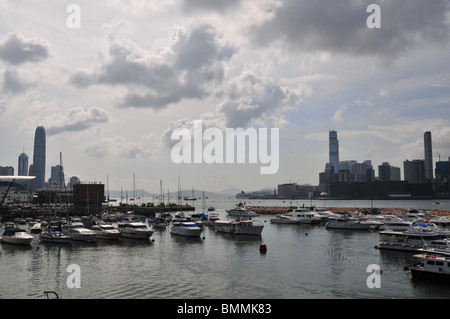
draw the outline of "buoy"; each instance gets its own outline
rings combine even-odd
[[[267,252],[267,248],[265,244],[261,244],[260,247],[260,253],[265,254]]]

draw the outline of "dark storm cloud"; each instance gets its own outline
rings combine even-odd
[[[235,53],[236,49],[226,44],[219,43],[215,30],[211,26],[204,25],[195,28],[188,32],[181,29],[172,32],[171,46],[160,57],[151,52],[140,51],[136,48],[113,44],[110,49],[111,60],[100,67],[94,73],[79,72],[71,76],[70,82],[77,87],[86,87],[95,84],[127,86],[128,91],[119,105],[123,107],[146,107],[158,109],[172,103],[178,102],[183,99],[201,98],[210,94],[209,87],[222,83],[224,76],[224,65]]]
[[[394,59],[413,46],[448,41],[449,37],[449,25],[446,17],[449,11],[449,2],[445,0],[398,0],[394,1],[382,0],[363,0],[359,1],[351,0],[342,0],[338,1],[320,0],[311,1],[305,0],[286,0],[283,5],[275,9],[273,18],[260,26],[254,26],[249,34],[257,44],[266,46],[278,40],[284,41],[291,48],[307,52],[322,51],[337,53],[359,55],[376,55],[386,59]],[[366,22],[370,14],[365,11],[371,3],[380,5],[381,11],[381,29],[368,29]]]
[[[3,42],[0,42],[0,59],[12,65],[19,65],[28,62],[39,62],[44,60],[49,57],[49,51],[48,44],[44,41],[40,39],[26,38],[19,32],[12,32],[7,35]]]

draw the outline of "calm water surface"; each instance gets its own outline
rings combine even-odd
[[[449,298],[450,286],[413,281],[409,272],[403,267],[412,264],[412,253],[381,251],[374,248],[378,241],[378,231],[364,231],[326,230],[324,226],[282,225],[270,223],[270,214],[258,217],[265,226],[261,237],[235,236],[215,232],[207,226],[199,239],[185,238],[170,234],[169,229],[156,229],[150,241],[124,240],[113,242],[99,240],[95,245],[75,242],[70,246],[52,245],[38,242],[38,234],[30,247],[20,247],[2,243],[0,247],[0,298],[22,299],[45,298],[44,291],[55,291],[63,299],[85,299],[89,298],[110,299],[163,299],[167,298],[208,299],[268,299],[351,298]],[[377,207],[407,207],[423,209],[436,208],[430,201],[380,201],[373,204]],[[380,265],[382,272],[380,288],[368,288],[366,281],[370,274],[366,268],[372,264]],[[370,207],[370,201],[321,201],[312,203],[319,206]],[[81,288],[68,288],[67,280],[71,273],[67,271],[69,265],[79,265],[81,273]],[[211,201],[222,218],[227,219],[225,210],[234,206],[237,201],[233,199]],[[251,205],[287,205],[281,201],[246,201]],[[261,244],[267,245],[267,254],[261,254],[259,248]],[[450,208],[450,201],[441,201],[440,208]]]

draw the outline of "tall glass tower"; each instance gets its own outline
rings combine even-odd
[[[28,176],[28,155],[24,152],[18,156],[18,176]]]
[[[337,137],[337,132],[333,130],[329,132],[329,161],[334,167],[334,172],[336,173],[338,172],[339,156],[339,143]]]
[[[30,165],[30,169],[29,176],[36,176],[32,183],[31,191],[34,192],[41,188],[45,187],[45,176],[46,154],[46,137],[45,130],[43,126],[37,127],[35,132],[34,147],[33,162],[31,166]]]
[[[424,133],[424,145],[425,165],[425,183],[429,183],[433,182],[433,166],[432,145],[432,141],[431,132],[428,131]]]

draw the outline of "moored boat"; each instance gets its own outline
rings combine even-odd
[[[189,219],[176,219],[172,221],[172,226],[170,232],[172,234],[191,237],[197,237],[201,235],[202,229],[193,221]]]
[[[1,238],[1,241],[7,243],[19,245],[29,245],[33,239],[33,236],[32,236],[25,230],[21,228],[13,227],[7,227],[9,228],[5,228],[4,232]]]
[[[96,235],[94,231],[86,228],[82,222],[77,221],[75,222],[71,221],[69,222],[63,226],[63,234],[70,237],[72,240],[88,242],[95,242],[96,240]]]
[[[340,217],[331,217],[329,218],[327,223],[326,224],[326,229],[339,229],[360,230],[368,230],[372,227],[370,223],[362,223],[359,219],[349,216],[342,216]]]
[[[436,280],[440,282],[450,282],[450,256],[446,255],[424,254],[418,254],[413,256],[418,259],[418,263],[414,265],[410,268],[411,274],[413,278]]]
[[[96,233],[96,238],[110,240],[114,240],[118,239],[120,234],[118,230],[112,224],[108,224],[107,223],[103,224],[97,224],[92,226],[92,230]]]
[[[276,224],[299,224],[299,221],[294,217],[283,214],[279,214],[274,218],[270,219],[270,222]]]
[[[120,223],[118,224],[118,228],[121,237],[129,238],[134,239],[149,239],[152,235],[154,231],[150,229],[147,225],[142,222],[137,221],[135,222],[128,222]]]
[[[229,216],[238,217],[256,217],[257,215],[254,211],[245,207],[241,204],[238,204],[235,208],[227,210],[225,211],[227,212]]]
[[[223,220],[219,220],[215,222],[215,231],[220,232],[229,233],[237,235],[261,235],[262,231],[263,231],[264,225],[260,222],[245,218],[237,218],[233,221]]]

